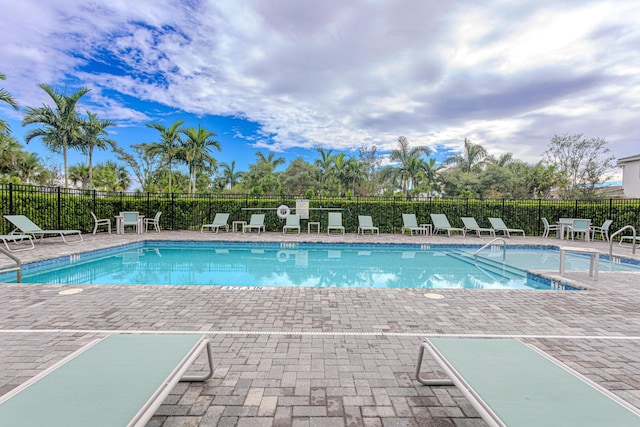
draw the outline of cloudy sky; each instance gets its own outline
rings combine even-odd
[[[0,83],[24,108],[50,102],[37,83],[47,83],[70,93],[83,85],[91,89],[80,106],[118,123],[111,136],[122,146],[155,140],[157,132],[144,126],[154,120],[168,125],[180,118],[191,127],[199,124],[217,133],[223,151],[214,153],[219,161],[236,161],[241,170],[255,160],[255,150],[273,151],[290,160],[302,154],[309,162],[316,158],[316,145],[353,155],[363,144],[385,152],[396,147],[397,136],[406,136],[412,145],[429,145],[439,158],[461,148],[465,136],[497,155],[511,151],[519,160],[537,163],[552,136],[571,132],[605,138],[613,155],[619,158],[640,153],[638,117],[640,66],[640,1],[516,0],[459,1],[425,0],[47,0],[0,0],[3,19],[0,35],[0,71],[8,78]],[[0,106],[0,115],[8,121],[19,140],[23,141],[22,113]],[[26,147],[46,157],[51,155],[35,140]]]

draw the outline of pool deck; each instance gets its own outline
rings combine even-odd
[[[585,272],[567,272],[562,278],[557,271],[544,274],[587,289],[583,291],[482,290],[446,289],[250,288],[225,287],[77,285],[1,285],[0,290],[0,396],[92,340],[113,333],[183,332],[208,334],[214,344],[214,377],[203,383],[179,383],[148,425],[153,426],[480,426],[486,425],[455,387],[425,387],[413,379],[418,347],[425,337],[451,335],[490,337],[515,336],[535,345],[622,398],[640,408],[640,273],[613,273],[601,271],[597,282]],[[23,263],[148,239],[229,241],[395,243],[488,243],[488,237],[382,235],[375,236],[311,234],[253,233],[202,233],[195,231],[86,235],[83,244],[66,245],[57,238],[38,243],[35,250],[17,253]],[[506,240],[509,245],[552,245],[597,248],[604,255],[609,251],[607,242],[561,241],[553,238],[513,237]],[[613,254],[640,259],[640,253],[632,257],[630,245],[613,244]],[[199,359],[194,369],[204,369],[204,358]],[[68,289],[82,289],[79,293],[59,294]],[[441,299],[427,297],[435,292]]]

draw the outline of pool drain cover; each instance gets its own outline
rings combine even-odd
[[[63,290],[58,293],[60,295],[73,295],[81,292],[84,290],[81,288],[70,288],[72,289],[67,289]]]

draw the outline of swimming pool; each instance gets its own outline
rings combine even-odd
[[[472,254],[478,247],[457,245],[357,244],[280,243],[184,242],[149,241],[96,251],[25,265],[22,282],[36,284],[126,284],[214,286],[297,286],[320,287],[399,288],[548,289],[573,289],[526,272],[526,270],[558,270],[558,249],[550,247],[508,247],[506,262],[502,262],[502,252],[485,251],[476,262]],[[587,256],[568,254],[567,259],[567,270],[588,270],[589,260]],[[602,261],[600,271],[640,271],[639,265],[610,263]],[[1,282],[15,282],[15,276],[8,274],[0,277]]]

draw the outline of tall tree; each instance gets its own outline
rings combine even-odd
[[[116,142],[108,137],[107,127],[117,125],[113,121],[105,119],[100,119],[93,113],[87,111],[87,119],[82,122],[82,134],[79,143],[79,148],[87,155],[88,177],[88,187],[93,188],[93,152],[95,148],[104,150],[111,146],[113,150],[116,146]]]
[[[258,163],[267,165],[271,170],[272,172],[275,171],[276,167],[285,163],[285,159],[282,157],[275,158],[275,153],[271,152],[266,156],[261,152],[259,150],[256,154]]]
[[[68,187],[67,149],[77,145],[81,132],[81,121],[76,110],[76,106],[80,98],[91,90],[83,87],[69,96],[46,84],[37,85],[46,92],[54,102],[55,109],[45,104],[39,108],[26,107],[22,125],[38,124],[42,126],[27,133],[25,137],[26,143],[37,137],[41,138],[48,148],[55,152],[62,150],[64,165],[64,179],[65,187]]]
[[[16,110],[20,109],[19,108],[17,101],[13,98],[11,94],[3,88],[0,88],[0,102],[7,103]],[[4,131],[4,130],[8,129],[8,124],[4,120],[0,119],[0,132]],[[0,73],[0,80],[5,80],[6,78],[5,74]]]
[[[608,174],[614,165],[615,156],[610,155],[610,151],[606,146],[608,142],[602,138],[588,138],[581,134],[565,134],[563,135],[554,135],[549,144],[547,150],[543,153],[545,157],[545,163],[552,165],[565,174],[570,184],[565,190],[564,196],[573,198],[578,197],[595,197],[595,186],[609,179]]]
[[[411,178],[411,169],[415,166],[416,158],[418,158],[422,155],[429,155],[430,151],[428,147],[424,146],[421,146],[410,148],[408,139],[402,135],[398,139],[399,148],[390,152],[390,160],[400,163],[396,168],[398,172],[402,186],[402,192],[404,197],[407,198],[407,185]]]
[[[156,142],[150,143],[147,147],[150,156],[159,155],[165,161],[169,169],[168,192],[172,193],[172,168],[173,162],[179,155],[182,149],[182,141],[180,137],[182,130],[180,127],[184,122],[182,120],[178,120],[168,127],[167,127],[157,122],[148,123],[146,126],[156,130],[160,133],[160,140]]]
[[[211,155],[210,151],[211,147],[221,150],[221,146],[219,142],[213,138],[216,134],[198,125],[197,129],[191,127],[181,131],[186,138],[183,144],[182,153],[189,167],[191,184],[190,189],[191,194],[195,193],[196,187],[197,170],[203,168],[216,166],[216,159]]]
[[[462,154],[454,155],[447,158],[442,164],[448,165],[453,164],[463,172],[476,172],[480,170],[485,163],[485,160],[487,156],[487,151],[480,145],[471,143],[470,139],[465,137],[464,142],[463,150]]]
[[[331,168],[334,166],[335,156],[331,154],[333,150],[325,150],[321,147],[316,147],[316,151],[319,153],[320,157],[314,161],[314,165],[318,167],[319,171],[319,181],[324,188],[326,181],[327,177],[331,174]]]
[[[222,176],[221,178],[225,188],[231,189],[237,185],[241,180],[245,172],[237,171],[235,170],[236,164],[235,160],[232,160],[230,164],[223,162],[220,165]]]

